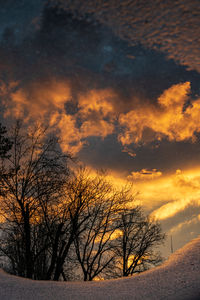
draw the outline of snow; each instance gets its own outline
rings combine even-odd
[[[10,275],[0,269],[0,299],[5,300],[33,300],[38,300],[42,299],[53,300],[71,299],[74,300],[78,299],[97,300],[101,299],[106,300],[129,300],[138,300],[142,299],[149,300],[171,299],[178,300],[196,300],[200,299],[200,237],[199,237],[177,251],[161,266],[150,270],[139,275],[127,278],[97,282],[63,282],[41,281],[36,281],[25,279]]]

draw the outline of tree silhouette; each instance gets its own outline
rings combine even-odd
[[[7,133],[6,127],[4,125],[3,127],[1,123],[0,124],[0,157],[6,157],[12,146],[12,143],[7,136],[5,136]]]
[[[129,276],[135,273],[142,272],[148,269],[151,265],[155,265],[161,262],[162,259],[159,253],[153,251],[154,247],[158,245],[164,241],[165,235],[161,231],[161,227],[159,223],[154,221],[147,217],[142,213],[141,207],[135,207],[131,209],[125,209],[123,213],[122,212],[120,216],[120,220],[118,225],[120,229],[120,233],[116,239],[114,248],[116,269],[109,270],[113,277]]]
[[[69,266],[79,266],[84,280],[92,280],[96,278],[103,278],[125,276],[129,276],[145,270],[152,264],[157,264],[160,260],[160,256],[152,249],[164,240],[164,236],[161,232],[160,225],[144,215],[140,207],[134,207],[134,196],[130,186],[126,186],[119,190],[115,188],[106,178],[105,174],[92,175],[83,167],[72,172],[68,166],[72,156],[62,153],[58,140],[49,134],[48,130],[40,126],[24,126],[19,120],[6,138],[6,129],[1,127],[0,184],[1,189],[0,198],[1,203],[0,210],[0,228],[1,232],[0,239],[0,254],[8,259],[10,272],[25,277],[36,279],[56,280],[78,277],[78,272],[66,273],[70,271]],[[133,208],[126,208],[130,202]]]
[[[48,138],[46,134],[46,130],[39,126],[35,126],[27,129],[23,128],[21,123],[18,122],[10,134],[10,139],[13,145],[9,156],[1,155],[1,163],[3,171],[0,177],[1,188],[4,195],[1,200],[1,219],[5,220],[1,227],[4,233],[2,236],[1,250],[11,261],[13,271],[20,275],[30,278],[34,278],[36,261],[41,258],[48,246],[50,237],[45,225],[45,220],[43,212],[45,206],[55,206],[62,195],[64,185],[69,175],[69,170],[66,163],[70,156],[63,155],[56,139],[52,137]],[[46,240],[46,243],[42,242]]]

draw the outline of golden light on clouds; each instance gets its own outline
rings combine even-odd
[[[177,84],[164,91],[158,99],[158,105],[147,105],[143,104],[139,105],[134,109],[125,114],[120,114],[119,123],[124,129],[123,133],[119,137],[119,139],[124,146],[133,143],[140,143],[138,142],[146,143],[155,140],[160,140],[165,137],[172,141],[182,141],[190,139],[193,141],[195,140],[195,132],[200,132],[200,98],[194,102],[184,110],[184,106],[189,99],[190,87],[190,82],[183,83]]]
[[[177,170],[175,174],[165,178],[166,184],[165,182],[165,187],[163,190],[164,194],[167,190],[168,202],[165,196],[165,204],[162,205],[152,213],[152,216],[160,220],[170,218],[183,211],[189,207],[200,207],[200,170],[193,169],[186,171]],[[162,191],[162,182],[158,187],[159,191]],[[162,198],[162,193],[161,196]]]
[[[130,180],[151,180],[159,177],[162,176],[162,172],[161,172],[156,169],[149,170],[145,169],[141,169],[143,170],[136,172],[132,172],[131,175],[127,176],[127,179]]]
[[[52,114],[50,123],[51,125],[59,130],[59,135],[61,139],[62,143],[61,144],[62,150],[65,152],[75,153],[79,152],[83,145],[82,137],[79,129],[77,128],[76,123],[76,119],[74,116],[68,115],[63,112],[62,113],[56,112]]]
[[[178,200],[170,202],[166,204],[165,204],[158,209],[153,212],[152,216],[159,220],[166,219],[172,217],[176,214],[184,210],[188,205],[192,204],[193,200],[192,202],[191,199],[178,199]],[[200,205],[200,200],[199,203]]]
[[[82,124],[80,128],[81,137],[86,138],[92,136],[98,136],[103,138],[113,133],[115,128],[114,127],[115,113],[113,105],[111,100],[116,97],[113,91],[109,89],[104,89],[100,90],[91,90],[85,94],[80,94],[78,100],[78,104],[79,110],[78,115],[82,120]]]
[[[111,89],[93,90],[78,95],[77,104],[78,110],[72,114],[68,114],[65,104],[71,100],[71,88],[69,82],[63,80],[61,81],[52,79],[50,80],[41,80],[41,82],[32,82],[24,88],[21,88],[19,82],[17,89],[17,84],[13,85],[14,91],[8,89],[6,94],[6,87],[2,88],[1,94],[5,96],[5,116],[15,116],[15,118],[22,118],[26,121],[33,120],[42,122],[46,121],[54,130],[56,130],[62,141],[62,147],[63,151],[69,151],[75,154],[79,152],[85,143],[87,138],[93,136],[97,136],[103,138],[113,133],[115,129],[114,125],[115,117],[115,113],[112,101],[115,96]]]
[[[81,111],[82,115],[88,116],[92,114],[94,117],[95,113],[100,114],[105,117],[106,116],[110,116],[110,114],[114,114],[114,108],[112,103],[112,99],[116,98],[115,92],[110,89],[104,89],[100,90],[91,90],[85,94],[80,94],[78,102],[78,105]]]
[[[134,143],[147,143],[156,140],[160,140],[165,137],[172,141],[195,140],[195,132],[200,132],[200,98],[184,109],[186,102],[190,100],[189,96],[190,90],[190,82],[177,84],[164,91],[157,101],[157,104],[144,103],[137,100],[134,108],[125,114],[115,109],[119,98],[112,89],[93,89],[77,95],[76,103],[77,109],[72,115],[68,113],[65,103],[72,101],[72,93],[70,83],[66,80],[58,80],[52,79],[39,82],[32,82],[23,88],[19,85],[9,94],[9,101],[5,102],[7,116],[12,115],[25,118],[25,120],[31,119],[47,119],[50,125],[56,127],[60,132],[61,138],[66,142],[65,149],[71,149],[71,151],[77,153],[82,147],[88,137],[95,136],[103,138],[115,132],[117,126],[122,128],[121,133],[118,133],[118,140],[125,146]],[[160,176],[160,174],[154,172],[153,176]],[[136,153],[128,151],[133,157]],[[133,178],[140,176],[133,173]],[[69,136],[70,132],[71,138]]]
[[[135,195],[134,200],[134,205],[142,205],[146,211],[151,211],[151,217],[152,217],[158,220],[165,220],[174,217],[179,213],[190,207],[200,207],[200,169],[194,168],[195,169],[183,170],[178,169],[174,173],[170,174],[163,174],[147,180],[146,177],[141,175],[144,170],[141,170],[141,172],[133,172],[130,174],[135,174],[136,179],[134,181],[132,175],[130,175],[132,180],[133,184],[132,190]],[[119,187],[124,186],[127,182],[127,176],[121,176],[122,174],[113,173],[113,174],[108,176],[109,180],[115,185]]]
[[[101,119],[96,121],[91,120],[83,122],[83,123],[80,129],[81,135],[86,138],[90,136],[98,136],[103,138],[110,134],[112,134],[114,130],[114,126],[113,124]]]
[[[71,94],[70,88],[68,82],[51,79],[52,80],[44,80],[40,82],[33,82],[23,88],[19,88],[15,91],[11,92],[9,96],[10,100],[5,103],[6,109],[6,115],[13,115],[17,118],[35,119],[41,120],[41,118],[44,118],[50,114],[52,114],[56,111],[63,111],[65,103],[70,100]]]

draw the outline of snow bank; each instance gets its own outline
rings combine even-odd
[[[65,299],[80,300],[84,299],[91,300],[113,300],[124,300],[128,299],[135,300],[158,300],[162,299],[169,300],[196,300],[200,299],[200,237],[188,244],[184,247],[173,254],[168,261],[161,266],[131,278],[125,278],[114,280],[95,282],[58,282],[36,281],[21,278],[7,274],[1,270],[0,273],[0,299],[5,300],[38,300],[42,299],[53,300],[60,300]]]

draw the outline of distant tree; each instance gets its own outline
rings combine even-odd
[[[130,209],[124,209],[123,213],[121,213],[119,222],[118,226],[120,229],[120,233],[115,240],[115,245],[113,248],[115,255],[115,268],[109,269],[110,276],[113,277],[130,276],[136,273],[142,272],[146,270],[153,265],[159,264],[162,260],[162,259],[159,253],[154,251],[154,248],[160,244],[164,241],[165,235],[162,233],[160,224],[149,218],[145,216],[142,212],[141,207],[137,207]]]

